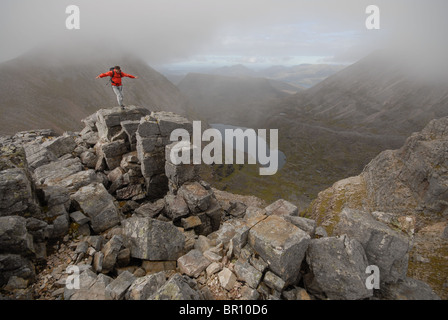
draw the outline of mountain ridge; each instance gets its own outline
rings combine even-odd
[[[35,128],[51,128],[60,133],[64,131],[76,131],[79,127],[80,120],[98,109],[97,105],[115,103],[116,99],[114,94],[106,80],[94,80],[98,74],[108,71],[110,67],[120,64],[125,72],[135,75],[139,75],[140,79],[124,79],[124,103],[139,103],[152,110],[169,110],[184,114],[185,101],[178,89],[162,75],[153,69],[140,59],[130,54],[126,54],[106,52],[103,57],[101,51],[83,61],[80,57],[72,61],[70,56],[53,60],[54,55],[46,56],[40,51],[34,51],[0,64],[0,70],[5,80],[0,85],[0,132],[4,134],[12,134],[18,131],[29,130]]]

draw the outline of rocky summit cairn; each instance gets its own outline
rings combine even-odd
[[[389,216],[384,213],[365,214],[360,211],[345,209],[333,227],[336,233],[327,236],[319,221],[300,216],[297,207],[286,200],[280,199],[268,205],[254,196],[241,196],[214,189],[199,176],[199,165],[173,164],[169,155],[174,147],[193,152],[190,144],[179,145],[168,140],[173,129],[181,128],[191,132],[192,123],[179,115],[167,112],[152,112],[142,107],[131,106],[124,108],[102,109],[82,121],[86,126],[79,132],[67,132],[60,136],[49,130],[36,130],[0,138],[0,284],[2,298],[23,299],[107,300],[216,299],[284,299],[288,300],[398,298],[438,299],[426,283],[405,277],[412,243],[408,236],[384,223]],[[373,290],[366,287],[366,267],[373,263],[381,270],[381,288]],[[79,287],[70,286],[73,276],[77,276]]]

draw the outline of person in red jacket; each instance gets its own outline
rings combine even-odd
[[[115,65],[114,70],[108,71],[110,72],[103,73],[97,76],[96,79],[101,78],[107,77],[107,76],[111,77],[111,80],[112,88],[115,93],[117,97],[118,104],[120,105],[123,110],[125,107],[123,104],[123,94],[122,79],[123,77],[127,77],[131,78],[138,79],[138,77],[122,72],[120,66],[116,66]]]

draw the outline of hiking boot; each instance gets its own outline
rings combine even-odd
[[[121,105],[121,110],[124,110],[125,109],[125,105]]]

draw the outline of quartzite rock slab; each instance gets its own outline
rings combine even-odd
[[[248,237],[249,243],[254,250],[267,262],[271,270],[282,278],[287,284],[292,283],[296,280],[300,270],[300,266],[307,250],[310,237],[307,233],[288,222],[279,216],[275,215],[271,215],[254,226],[250,229]]]
[[[140,217],[132,217],[123,221],[125,241],[131,250],[131,257],[147,260],[177,260],[182,254],[185,243],[185,236],[171,223],[150,218]]]

